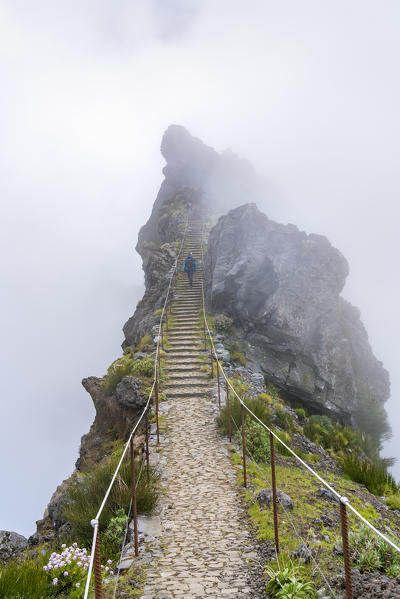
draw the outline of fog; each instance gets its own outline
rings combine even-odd
[[[140,261],[134,250],[138,230],[148,217],[162,178],[161,136],[169,123],[179,123],[220,152],[228,147],[251,162],[268,183],[269,192],[262,207],[270,217],[328,237],[350,262],[350,274],[343,295],[360,308],[374,352],[391,373],[392,397],[387,405],[394,435],[385,452],[400,456],[398,349],[399,329],[398,234],[400,89],[398,73],[400,42],[398,34],[400,7],[398,1],[284,1],[188,0],[84,1],[0,1],[0,97],[1,297],[1,418],[2,493],[0,499],[0,528],[31,534],[57,484],[73,471],[81,435],[87,432],[95,414],[89,396],[79,384],[83,376],[103,375],[109,363],[119,355],[123,326],[141,296],[143,280]],[[400,479],[400,464],[393,469]]]

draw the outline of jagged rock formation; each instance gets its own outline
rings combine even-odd
[[[255,201],[262,196],[264,184],[247,161],[239,158],[228,150],[220,154],[189,133],[183,126],[171,125],[164,134],[161,145],[161,152],[167,163],[163,170],[165,177],[153,206],[150,218],[140,231],[136,249],[142,258],[145,275],[145,294],[134,314],[124,326],[125,341],[123,346],[135,345],[145,333],[149,333],[157,322],[153,312],[162,306],[165,297],[169,271],[176,257],[176,242],[181,236],[189,207],[193,206],[196,216],[212,207],[213,214],[220,214],[225,210],[243,202],[243,197]]]
[[[323,411],[332,412],[345,421],[354,420],[359,411],[365,387],[382,403],[389,397],[388,373],[373,355],[357,309],[340,297],[348,271],[347,261],[323,236],[307,235],[292,225],[283,226],[270,220],[251,203],[231,211],[221,218],[210,234],[205,263],[207,297],[211,310],[225,313],[234,319],[248,345],[247,353],[261,368],[267,379],[292,395]]]
[[[12,531],[8,531],[0,530],[0,563],[16,557],[22,553],[26,549],[28,545],[28,540],[23,536],[17,533]]]

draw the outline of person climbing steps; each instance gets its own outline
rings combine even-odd
[[[193,256],[191,252],[189,252],[184,262],[183,267],[183,272],[187,272],[190,287],[192,287],[194,274],[197,270],[197,263]]]

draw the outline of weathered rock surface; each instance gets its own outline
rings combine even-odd
[[[273,494],[272,489],[262,489],[257,496],[257,500],[260,506],[263,507],[272,505],[273,499]],[[293,507],[293,502],[291,498],[285,493],[281,490],[277,488],[277,498],[278,502],[284,509],[288,509],[292,510],[294,506]]]
[[[9,560],[16,557],[22,553],[26,549],[28,545],[28,540],[24,536],[12,531],[0,530],[0,562]]]
[[[339,416],[348,423],[359,410],[363,389],[369,388],[382,404],[389,396],[388,373],[373,355],[358,311],[340,296],[348,273],[348,266],[344,257],[323,236],[306,234],[293,225],[285,226],[271,221],[251,203],[231,211],[220,219],[210,233],[205,262],[206,288],[209,307],[216,312],[223,311],[235,320],[249,345],[247,354],[254,363],[260,366],[267,379],[276,384],[292,396]]]

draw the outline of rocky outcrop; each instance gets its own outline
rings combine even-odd
[[[164,134],[161,145],[161,152],[166,161],[166,165],[163,169],[164,179],[154,203],[150,218],[140,231],[136,249],[142,258],[145,275],[145,295],[139,303],[133,316],[128,320],[123,329],[125,337],[123,347],[136,345],[145,334],[149,334],[158,321],[153,313],[163,305],[169,280],[170,272],[176,257],[177,242],[181,239],[188,213],[196,219],[203,213],[221,214],[226,209],[242,203],[243,197],[254,200],[261,198],[264,184],[248,162],[227,151],[220,154],[193,136],[183,126],[171,125]]]
[[[28,546],[28,540],[23,536],[15,532],[11,531],[0,530],[0,563],[19,556]]]
[[[247,356],[261,368],[267,380],[276,384],[290,395],[324,411],[335,414],[348,423],[355,420],[366,387],[381,404],[390,396],[388,374],[373,355],[357,309],[340,297],[348,271],[347,261],[323,236],[307,235],[292,225],[283,226],[270,220],[251,203],[231,211],[221,218],[210,233],[205,262],[207,301],[212,311],[223,312],[233,318],[247,345]]]

